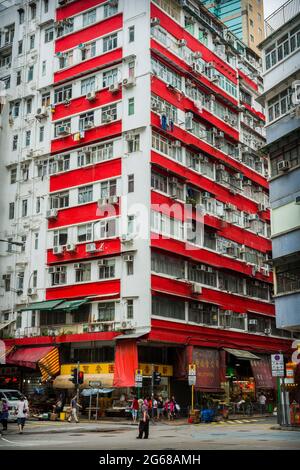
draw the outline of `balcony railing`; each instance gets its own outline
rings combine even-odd
[[[265,35],[266,37],[270,35],[275,31],[279,29],[279,28],[290,20],[300,12],[300,0],[289,0],[285,3],[268,17],[265,20]]]

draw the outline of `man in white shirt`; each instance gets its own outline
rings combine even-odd
[[[27,400],[25,396],[21,396],[20,400],[16,408],[17,419],[17,423],[19,428],[19,434],[23,434],[23,431],[25,424],[26,419],[28,415],[29,409],[29,405]]]
[[[260,409],[260,413],[263,414],[265,414],[266,410],[266,403],[267,399],[263,392],[262,392],[259,397],[258,400]]]

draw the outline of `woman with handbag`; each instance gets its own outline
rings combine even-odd
[[[21,396],[18,406],[16,408],[17,419],[17,423],[19,428],[19,434],[23,434],[23,431],[25,424],[26,419],[28,415],[29,409],[28,400],[24,397],[26,396]]]

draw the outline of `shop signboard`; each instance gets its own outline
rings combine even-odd
[[[141,369],[137,369],[135,375],[135,387],[140,388],[142,388],[143,384],[143,371]]]
[[[203,391],[213,391],[220,390],[220,367],[221,369],[219,352],[217,349],[207,348],[193,347],[193,361],[196,367],[196,374],[197,380],[196,387]]]
[[[269,359],[268,357],[261,357],[261,359],[259,360],[251,360],[250,362],[254,376],[255,380],[256,387],[262,389],[268,388],[271,389],[273,388],[273,381],[272,377],[270,364]]]
[[[189,386],[196,385],[196,375],[190,375],[189,374],[188,379]]]
[[[93,388],[100,388],[102,385],[101,381],[89,381],[89,386]]]
[[[271,355],[272,375],[274,377],[284,377],[285,373],[284,368],[284,359],[282,354],[273,354],[275,355]]]
[[[191,376],[196,376],[196,364],[189,364],[189,371],[188,375]]]

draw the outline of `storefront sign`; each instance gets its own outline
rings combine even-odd
[[[102,385],[101,381],[89,381],[89,386],[93,388],[100,388]]]
[[[196,385],[196,375],[190,375],[189,374],[188,379],[189,386]]]
[[[284,378],[284,383],[287,384],[294,384],[294,378],[292,377],[288,377],[290,378]]]
[[[276,355],[271,355],[272,375],[274,377],[284,377],[284,359],[282,354],[274,354]]]
[[[193,356],[192,360],[196,367],[196,386],[200,389],[210,391],[216,390],[214,391],[220,390],[220,362],[219,351],[216,349],[203,348],[193,347]]]
[[[137,369],[135,375],[135,385],[137,388],[141,388],[143,384],[143,371],[141,369]]]
[[[114,363],[92,363],[88,364],[84,363],[80,365],[80,370],[87,374],[109,374],[114,373]],[[159,372],[162,377],[173,377],[173,367],[170,365],[154,364],[154,371]],[[144,376],[151,376],[153,370],[152,364],[140,363],[142,364],[138,364],[139,369],[136,370],[142,370]],[[77,367],[76,363],[72,364],[62,364],[60,375],[71,375],[72,370]]]
[[[273,387],[273,383],[270,364],[269,360],[267,357],[263,358],[263,357],[259,360],[251,360],[250,362],[255,380],[256,388],[264,388],[262,389],[268,388],[272,389]]]
[[[189,364],[189,370],[188,375],[191,376],[196,376],[196,365],[194,364]]]

